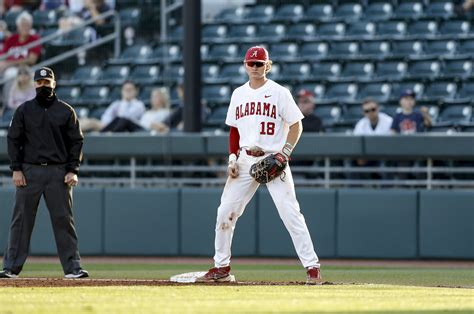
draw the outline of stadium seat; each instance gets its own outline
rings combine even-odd
[[[341,64],[338,62],[328,61],[324,61],[322,62],[316,62],[312,64],[311,79],[316,80],[330,80],[334,81],[338,79],[340,75],[341,71]]]
[[[335,103],[333,102],[325,102],[324,99],[325,91],[325,87],[323,84],[315,83],[304,83],[306,84],[301,84],[297,86],[295,90],[294,95],[297,95],[299,91],[303,89],[311,91],[314,95],[317,104],[332,103],[330,104],[335,105]]]
[[[395,18],[404,19],[417,19],[423,16],[423,5],[422,1],[405,1],[407,2],[402,2],[397,6],[395,10],[394,15]]]
[[[361,58],[370,59],[383,59],[387,57],[391,53],[391,49],[390,44],[388,41],[362,41],[360,45],[359,54]]]
[[[440,113],[438,118],[440,122],[453,122],[457,123],[464,122],[469,122],[472,116],[472,106],[470,105],[452,105],[445,107]]]
[[[455,55],[457,50],[457,42],[453,40],[429,40],[425,42],[425,56],[436,57],[447,57]]]
[[[331,58],[344,59],[349,59],[353,58],[357,56],[359,51],[359,46],[358,42],[352,41],[335,41],[330,44],[330,48],[329,55]]]
[[[201,74],[202,80],[206,83],[215,83],[218,81],[219,75],[219,66],[214,63],[208,63],[206,64],[202,64],[201,67]]]
[[[438,29],[438,25],[436,21],[434,20],[418,20],[411,22],[408,26],[408,35],[413,38],[421,38],[425,39],[428,38],[432,38],[436,36]]]
[[[257,36],[260,41],[268,41],[273,42],[282,40],[286,35],[286,27],[284,24],[280,23],[272,23],[268,24],[263,24],[258,27]]]
[[[292,42],[285,42],[287,43],[282,43],[272,44],[270,48],[271,54],[271,59],[277,61],[290,61],[294,60],[297,56],[298,52],[298,46],[296,43]]]
[[[150,60],[151,63],[166,63],[174,61],[180,61],[182,58],[182,54],[180,46],[173,44],[167,45],[169,44],[163,44],[158,46],[154,49],[151,57]]]
[[[367,81],[371,80],[374,72],[374,65],[369,62],[359,61],[361,62],[349,62],[345,64],[340,75],[340,78],[345,80],[352,81]]]
[[[456,97],[458,101],[463,102],[472,102],[472,98],[474,94],[474,81],[464,81],[462,84]]]
[[[342,114],[340,118],[340,123],[346,125],[355,125],[364,115],[362,108],[360,104],[354,104],[352,105],[346,105],[344,106],[344,110],[342,110]]]
[[[213,103],[227,103],[230,101],[231,91],[229,86],[225,85],[204,85],[202,89],[202,98],[208,102]]]
[[[411,90],[415,92],[416,94],[416,99],[422,99],[423,94],[424,90],[424,84],[418,81],[411,81],[405,80],[403,81],[392,84],[392,88],[391,92],[390,99],[398,102],[402,93],[407,90]]]
[[[469,35],[470,29],[470,24],[468,21],[464,20],[448,20],[443,22],[439,28],[439,33],[443,36],[447,37],[447,39],[451,39],[454,37],[464,37],[468,35]]]
[[[389,20],[391,17],[393,13],[393,6],[391,2],[392,1],[381,1],[379,2],[369,3],[366,9],[364,14],[365,20],[374,21],[382,21]]]
[[[162,77],[160,71],[160,67],[157,65],[138,65],[133,68],[128,79],[132,81],[137,84],[144,84],[148,85],[155,84],[162,82]]]
[[[222,128],[225,126],[225,120],[227,115],[228,107],[226,106],[220,106],[212,110],[212,111],[206,119],[205,124],[207,127]]]
[[[271,70],[267,75],[267,77],[273,80],[280,81],[280,79],[284,79],[281,76],[281,69],[280,64],[276,63],[273,63],[272,66]],[[291,90],[292,89],[292,85],[288,86],[284,86]],[[285,85],[285,82],[279,82],[283,85]],[[248,77],[246,77],[246,80],[248,80]]]
[[[405,38],[404,37],[407,31],[407,23],[403,21],[399,21],[395,20],[393,21],[386,21],[378,22],[376,27],[377,31],[377,37],[383,39],[389,39],[389,40]]]
[[[423,44],[421,41],[415,40],[399,40],[401,41],[396,41],[392,42],[392,56],[397,57],[405,58],[408,57],[414,57],[419,56],[423,54]]]
[[[152,58],[153,49],[148,45],[135,45],[126,48],[118,58],[114,59],[109,59],[109,64],[118,64],[145,63]]]
[[[3,14],[5,14],[3,18],[3,19],[7,24],[9,30],[15,30],[16,28],[16,21],[17,17],[24,11],[9,10],[8,11]]]
[[[64,101],[73,107],[77,105],[79,100],[81,96],[81,90],[80,86],[58,86],[55,91],[59,99],[63,100]]]
[[[470,77],[472,73],[472,69],[473,65],[471,59],[465,58],[461,59],[448,59],[444,61],[444,67],[442,72],[442,76],[446,78],[457,79],[466,79]]]
[[[257,28],[255,25],[251,24],[249,25],[230,25],[230,27],[228,33],[227,38],[231,43],[240,42],[255,42],[257,38],[256,36],[257,32]]]
[[[313,40],[315,39],[317,34],[317,30],[314,24],[306,22],[301,22],[303,23],[298,23],[290,25],[287,31],[287,38],[293,40],[299,40],[308,41]]]
[[[217,61],[232,62],[237,60],[241,60],[243,57],[240,55],[238,55],[239,50],[237,45],[235,44],[218,44],[216,45],[212,45],[208,54],[208,59],[211,60]]]
[[[342,111],[340,107],[336,105],[317,105],[314,111],[314,114],[319,117],[322,121],[324,127],[330,127],[340,120],[341,112]]]
[[[118,12],[120,16],[122,28],[127,27],[132,27],[137,31],[140,25],[141,21],[142,12],[140,8],[136,7],[129,7],[131,8],[126,8],[121,10]]]
[[[148,107],[150,107],[151,97],[151,93],[154,88],[158,88],[156,86],[152,85],[146,85],[140,87],[138,98],[139,99],[144,102],[144,104]]]
[[[385,82],[376,82],[378,83],[373,83],[359,84],[359,90],[357,96],[358,101],[362,101],[365,99],[370,98],[376,101],[380,104],[387,102],[390,96],[391,90],[391,85]]]
[[[452,17],[454,12],[454,6],[453,1],[449,1],[443,0],[445,1],[438,1],[429,3],[425,11],[425,16],[430,17],[440,18],[447,19]]]
[[[332,83],[327,88],[326,94],[324,95],[324,99],[331,101],[344,102],[349,102],[354,100],[357,93],[357,85],[352,83]]]
[[[397,101],[388,102],[382,105],[380,109],[381,112],[385,113],[393,118],[398,113],[402,111],[397,99]]]
[[[58,12],[55,10],[35,10],[33,13],[33,24],[34,28],[38,29],[39,28],[46,28],[57,27],[58,23],[58,17],[59,19]]]
[[[328,43],[324,42],[309,42],[301,45],[300,50],[300,57],[307,60],[317,60],[326,58],[328,54],[329,46],[328,48]]]
[[[277,9],[272,19],[274,21],[295,22],[299,20],[303,17],[304,9],[303,5],[299,4],[284,4]]]
[[[397,81],[403,79],[406,75],[408,66],[406,62],[393,60],[395,61],[382,61],[378,62],[376,66],[375,77],[379,79],[387,80],[392,81]]]
[[[215,15],[214,20],[216,22],[223,22],[233,24],[242,22],[243,18],[245,14],[248,9],[244,7],[240,6],[237,7],[227,8],[221,11],[217,14]]]
[[[414,61],[410,62],[408,68],[408,77],[415,79],[432,79],[436,78],[439,74],[441,69],[441,63],[436,59],[430,60]]]
[[[168,42],[175,43],[181,42],[183,38],[184,30],[183,26],[181,25],[179,25],[172,29],[171,29],[167,35],[166,41]]]
[[[287,80],[297,81],[299,82],[308,80],[311,74],[311,65],[308,63],[303,63],[286,63],[282,65],[282,73],[284,73],[286,81]]]
[[[461,40],[458,47],[458,55],[468,57],[472,57],[474,53],[474,37],[473,39],[469,39]]]
[[[219,24],[215,25],[204,25],[202,29],[202,34],[201,32],[202,40],[203,42],[208,43],[220,42],[224,41],[227,35],[228,29],[227,25],[223,24]]]
[[[83,106],[87,106],[91,108],[99,106],[107,106],[111,103],[109,103],[109,98],[108,98],[110,90],[108,86],[99,86],[93,85],[95,86],[89,86],[83,89],[81,96],[78,100],[78,104]]]
[[[346,26],[344,23],[340,22],[329,22],[327,23],[321,23],[318,28],[318,35],[320,38],[334,40],[332,39],[342,38],[344,35],[346,30]]]
[[[333,8],[331,2],[329,2],[325,3],[313,4],[309,6],[301,20],[302,21],[328,21],[332,19],[333,13]]]
[[[457,86],[455,83],[448,81],[435,81],[426,86],[423,97],[426,100],[430,100],[443,101],[447,100],[454,99],[457,90]]]
[[[107,84],[118,85],[123,84],[128,77],[130,72],[130,68],[129,66],[121,65],[110,65],[105,68],[101,73],[96,81],[100,84]]]
[[[363,12],[363,8],[359,1],[355,1],[353,2],[345,3],[343,2],[336,8],[334,13],[333,18],[338,20],[345,21],[357,20],[362,16]]]
[[[357,39],[372,39],[374,36],[376,32],[375,23],[371,22],[363,21],[356,21],[358,22],[351,23],[348,27],[347,32],[346,30],[345,36],[350,38]]]
[[[219,77],[223,82],[223,83],[238,84],[243,84],[248,78],[247,74],[246,73],[245,68],[242,62],[237,62],[239,63],[224,64],[220,72]]]
[[[184,75],[184,68],[182,64],[169,64],[164,68],[163,75],[163,79],[166,81],[177,81],[181,79]]]
[[[87,66],[81,66],[76,69],[68,80],[59,80],[58,83],[59,86],[80,85],[84,83],[84,82],[95,83],[101,73],[101,68],[98,66],[91,66],[85,65]]]
[[[96,31],[91,27],[85,27],[76,29],[69,32],[65,33],[51,41],[50,45],[58,47],[67,47],[72,46],[70,47],[79,46],[91,42],[95,40],[97,35]]]
[[[245,14],[243,20],[248,23],[249,22],[253,22],[264,23],[268,22],[272,19],[275,12],[273,5],[265,4],[260,4],[250,8]]]

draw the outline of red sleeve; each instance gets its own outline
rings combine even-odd
[[[231,153],[238,155],[239,147],[240,149],[239,144],[240,136],[237,128],[233,127],[230,127],[229,140],[229,154],[233,154]]]

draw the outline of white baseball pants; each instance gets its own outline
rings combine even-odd
[[[255,181],[249,174],[249,170],[252,165],[259,160],[267,156],[255,157],[246,154],[245,150],[242,150],[237,162],[239,169],[239,176],[235,178],[228,177],[221,199],[221,203],[218,209],[215,233],[215,267],[224,267],[230,265],[231,253],[231,246],[233,235],[237,220],[243,213],[246,206],[252,198],[260,184]],[[301,214],[299,204],[296,197],[293,179],[289,165],[285,169],[286,175],[283,182],[280,178],[276,178],[266,185],[276,206],[280,217],[289,233],[299,258],[304,267],[319,267],[319,261],[314,249],[312,241],[303,215]]]

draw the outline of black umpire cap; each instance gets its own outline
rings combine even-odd
[[[55,80],[55,76],[53,70],[47,67],[42,67],[38,69],[37,69],[34,74],[34,81],[41,80],[39,79],[44,79]]]

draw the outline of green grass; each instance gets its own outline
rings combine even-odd
[[[400,313],[474,313],[474,289],[458,288],[439,288],[435,286],[472,286],[474,282],[474,272],[470,269],[367,267],[340,267],[328,266],[323,268],[323,275],[326,280],[336,283],[347,283],[343,285],[306,286],[175,286],[149,287],[145,286],[117,287],[33,288],[12,288],[0,287],[0,314],[7,313],[188,313],[313,313],[319,312],[338,313],[375,313],[379,312]],[[128,264],[87,264],[86,267],[94,278],[167,279],[172,275],[184,272],[205,270],[209,265]],[[240,281],[304,281],[305,272],[301,267],[292,266],[240,265],[233,265],[233,272]],[[27,264],[21,277],[61,277],[61,267],[57,264]]]

